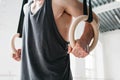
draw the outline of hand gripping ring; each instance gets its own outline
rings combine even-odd
[[[74,39],[75,30],[79,22],[80,24],[81,21],[85,21],[89,18],[88,17],[87,15],[83,15],[78,17],[77,17],[73,23],[71,24],[69,32],[69,36],[70,44],[72,48],[75,46],[75,37]],[[94,33],[94,38],[92,43],[91,44],[90,46],[89,44],[89,50],[92,51],[95,47],[98,41],[99,29],[99,20],[98,23],[97,23],[94,18],[93,20],[90,24],[92,25]]]
[[[17,49],[15,47],[15,40],[18,36],[19,39],[20,34],[19,33],[15,34],[12,38],[11,43],[11,47],[14,53],[17,53]]]

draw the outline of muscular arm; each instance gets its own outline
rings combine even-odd
[[[83,5],[80,1],[76,0],[62,0],[64,5],[63,6],[65,7],[65,11],[69,14],[74,17],[79,17],[77,16],[83,15]],[[92,27],[89,23],[86,23],[85,26],[84,32],[81,38],[82,38],[87,41],[87,44],[89,44],[91,40],[94,36],[93,30]],[[93,17],[98,23],[97,17],[95,13],[93,13]]]
[[[88,46],[91,40],[94,36],[93,30],[92,26],[88,23],[86,23],[85,26],[84,32],[81,38],[77,40],[75,45],[74,48],[68,47],[68,53],[72,53],[77,57],[82,57],[82,58],[88,55],[89,51],[87,46]],[[77,0],[61,0],[62,3],[58,3],[64,6],[65,10],[65,12],[69,14],[73,17],[77,17],[81,15],[83,15],[83,4]],[[93,13],[93,17],[97,22],[98,24],[98,20],[96,19],[98,19],[96,15],[94,14],[96,13]]]

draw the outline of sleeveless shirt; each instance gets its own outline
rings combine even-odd
[[[26,8],[27,11],[25,13],[23,31],[22,36],[23,34],[22,43],[22,63],[21,80],[72,80],[72,76],[70,66],[70,58],[68,53],[67,52],[67,48],[68,42],[64,40],[62,36],[60,34],[57,28],[54,17],[52,9],[52,0],[45,0],[44,3],[40,9],[34,14],[31,13],[30,6],[33,1],[29,2],[27,7]]]

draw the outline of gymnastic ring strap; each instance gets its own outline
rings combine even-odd
[[[83,15],[88,15],[88,20],[87,18],[86,22],[90,22],[89,23],[93,21],[93,17],[92,10],[91,0],[89,0],[89,15],[88,13],[87,4],[87,0],[83,0]]]
[[[79,22],[80,23],[82,21],[86,21],[88,18],[88,16],[84,15],[77,17],[71,25],[70,28],[69,32],[69,36],[70,44],[72,48],[75,46],[75,37],[74,39],[75,30]],[[93,21],[89,24],[91,24],[94,32],[94,38],[92,43],[91,44],[90,46],[89,44],[89,50],[92,51],[95,47],[97,43],[98,39],[99,31],[99,23],[96,22],[94,18]]]
[[[27,0],[23,0],[22,6],[21,10],[20,17],[18,25],[17,33],[21,34],[20,35],[20,39],[22,36],[23,25],[24,19],[24,13],[23,9],[24,5],[29,1]]]
[[[17,53],[17,49],[15,47],[15,40],[16,38],[20,38],[20,34],[18,33],[14,35],[11,40],[11,47],[14,53]]]

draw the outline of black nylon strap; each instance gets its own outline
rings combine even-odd
[[[20,16],[18,27],[17,32],[18,33],[20,34],[20,37],[22,37],[22,31],[23,27],[24,15],[23,8],[24,4],[25,4],[29,1],[27,0],[23,0],[21,11]]]
[[[84,15],[88,15],[87,6],[87,1],[85,0],[83,0],[83,13]]]
[[[89,0],[89,16],[87,10],[87,1],[85,0],[83,2],[83,14],[85,15],[88,15],[88,17],[87,23],[88,21],[89,23],[93,21],[93,17],[92,10],[91,0]]]

